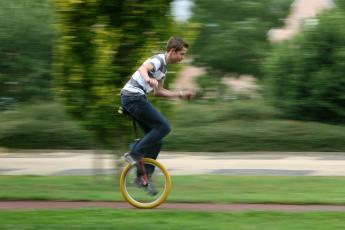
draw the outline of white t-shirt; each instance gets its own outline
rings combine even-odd
[[[131,76],[131,78],[126,84],[121,91],[124,95],[146,94],[152,91],[153,89],[144,79],[140,74],[138,70]],[[154,56],[153,56],[145,61],[143,64],[150,63],[155,67],[152,70],[147,73],[151,77],[149,78],[154,78],[159,81],[160,80],[164,79],[167,71],[167,64],[165,58],[165,54],[158,54]]]

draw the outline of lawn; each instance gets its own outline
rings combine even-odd
[[[200,176],[172,176],[172,190],[168,200],[170,202],[204,202],[227,203],[275,203],[298,204],[345,204],[345,177],[295,177],[285,176],[281,177],[271,176],[231,176],[209,175],[204,175]],[[88,176],[0,176],[0,200],[81,200],[110,201],[123,201],[118,186],[118,179],[113,176],[103,176],[96,181],[95,178]]]
[[[101,209],[79,209],[75,210],[47,210],[41,211],[37,210],[31,211],[0,211],[0,229],[4,230],[35,229],[118,229],[153,230],[157,229],[162,230],[182,230],[186,229],[191,230],[207,230],[211,229],[216,230],[220,229],[249,230],[261,229],[270,230],[289,230],[293,229],[314,230],[337,230],[344,229],[345,223],[345,213],[337,212],[288,213],[272,212],[241,212],[237,213],[207,212],[168,211],[156,210],[123,210]]]

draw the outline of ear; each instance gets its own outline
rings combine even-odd
[[[169,50],[168,53],[170,55],[176,52],[175,49],[173,49],[173,48]]]

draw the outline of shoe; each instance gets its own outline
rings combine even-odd
[[[129,153],[131,152],[129,152],[125,153],[122,157],[122,159],[129,163],[130,164],[136,164],[138,161]]]
[[[136,177],[134,181],[134,184],[138,185],[136,186],[140,188],[141,187],[147,187],[147,184],[144,184],[143,178],[140,176],[141,177]]]
[[[146,189],[149,195],[154,196],[158,194],[158,192],[155,187],[151,180],[149,180],[147,184],[145,184],[143,179],[141,175],[140,177],[136,177],[136,180],[135,178],[134,182],[139,188],[143,188]]]
[[[149,183],[147,185],[147,190],[149,195],[154,196],[158,194],[158,192],[153,183],[151,182],[153,181],[149,181]]]

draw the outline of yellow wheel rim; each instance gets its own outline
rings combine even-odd
[[[127,189],[126,182],[130,170],[133,169],[134,165],[127,165],[122,172],[120,179],[120,189],[122,194],[126,201],[132,205],[133,206],[139,208],[148,209],[156,207],[163,203],[167,198],[170,192],[171,188],[171,179],[169,174],[166,168],[159,162],[153,159],[148,158],[144,158],[144,163],[147,163],[152,165],[159,169],[162,174],[164,179],[164,183],[165,187],[161,194],[155,200],[147,202],[139,201],[132,197],[130,193]]]

